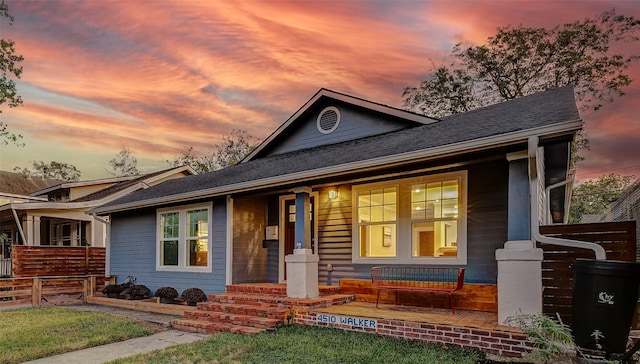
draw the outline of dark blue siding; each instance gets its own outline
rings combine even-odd
[[[486,283],[495,284],[497,280],[497,263],[495,259],[495,250],[503,247],[507,239],[508,164],[505,158],[486,163],[475,164],[468,167],[467,216],[467,262],[465,276],[465,281],[471,283]],[[319,278],[321,284],[326,284],[328,279],[327,264],[333,264],[332,278],[333,285],[341,278],[370,279],[370,269],[375,265],[361,264],[353,264],[351,254],[352,248],[351,225],[352,221],[351,186],[341,184],[339,192],[339,200],[329,203],[320,198],[319,215],[319,253],[320,257]],[[326,196],[326,191],[321,189],[320,196]]]
[[[336,106],[339,110],[341,114],[341,120],[337,129],[328,134],[324,134],[318,131],[316,121],[319,114],[325,107],[320,108],[304,120],[299,122],[298,126],[295,130],[291,130],[287,138],[283,140],[268,153],[271,154],[277,154],[314,147],[321,145],[331,144],[364,137],[381,134],[405,128],[414,124],[403,123],[390,120],[390,118],[373,113],[366,113],[337,104],[325,106]]]
[[[130,213],[112,215],[111,232],[110,266],[111,274],[117,276],[117,283],[122,282],[129,274],[137,278],[136,283],[148,286],[152,291],[163,286],[170,286],[175,288],[180,292],[189,287],[199,287],[208,294],[225,292],[226,254],[226,204],[224,199],[216,199],[213,206],[212,223],[212,273],[196,273],[156,271],[156,210],[152,209]]]

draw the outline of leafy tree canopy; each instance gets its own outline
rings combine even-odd
[[[407,87],[403,94],[403,106],[415,112],[437,117],[468,111],[479,107],[570,84],[574,85],[577,99],[583,109],[597,110],[604,104],[612,101],[615,97],[624,95],[623,89],[632,82],[627,72],[633,61],[638,59],[639,55],[618,53],[619,47],[613,47],[621,42],[639,41],[640,20],[632,16],[617,15],[613,9],[593,19],[589,18],[549,29],[505,26],[498,28],[496,35],[488,38],[486,44],[466,47],[458,43],[452,50],[452,64],[439,66],[417,87]]]
[[[15,82],[12,77],[19,79],[23,70],[19,63],[23,61],[24,57],[16,53],[14,41],[10,39],[0,38],[0,115],[2,112],[2,106],[6,104],[9,108],[17,107],[23,103],[22,98],[18,95]],[[0,122],[0,145],[8,145],[10,142],[19,146],[24,146],[19,141],[22,137],[22,135],[11,133],[5,123]],[[1,21],[5,18],[10,26],[15,18],[10,13],[7,5],[4,0],[0,4],[0,26],[2,25]]]
[[[598,179],[585,182],[575,187],[572,194],[569,215],[569,223],[581,223],[583,215],[590,214],[602,214],[618,199],[625,189],[629,187],[634,179],[634,176],[623,176],[618,174],[610,173],[611,174],[600,176]]]
[[[137,168],[137,159],[132,153],[130,149],[124,146],[121,151],[117,153],[116,157],[110,160],[109,163],[111,167],[111,170],[107,169],[107,172],[116,177],[135,176],[140,175],[142,171]]]
[[[32,169],[16,167],[12,170],[15,172],[21,173],[27,176],[34,177],[38,177],[48,179],[55,179],[65,181],[75,181],[79,180],[81,173],[76,167],[70,164],[53,161],[46,163],[42,161],[32,161]]]
[[[224,135],[221,142],[215,145],[212,151],[200,156],[195,153],[192,146],[183,150],[182,154],[166,162],[171,166],[175,167],[183,165],[187,165],[194,169],[197,173],[204,173],[224,168],[236,164],[252,151],[256,148],[257,143],[254,138],[248,134],[246,130],[239,130],[233,129],[229,135]]]

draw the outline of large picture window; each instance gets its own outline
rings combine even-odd
[[[397,180],[386,182],[354,186],[354,232],[353,261],[362,263],[417,264],[466,264],[466,171]]]
[[[164,209],[158,210],[158,231],[157,270],[202,271],[211,272],[211,258],[210,254],[211,248],[210,235],[211,237],[210,225],[211,207],[206,205],[197,205],[174,209]]]

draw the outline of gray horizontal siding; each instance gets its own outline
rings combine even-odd
[[[112,214],[111,233],[110,266],[111,274],[117,276],[117,283],[121,283],[129,275],[136,277],[136,283],[148,286],[152,291],[163,286],[170,286],[181,292],[186,288],[197,287],[209,294],[225,292],[226,254],[226,205],[224,199],[216,199],[213,206],[212,223],[212,273],[197,273],[156,271],[156,210],[152,209],[125,214]]]
[[[320,107],[303,120],[299,120],[295,129],[286,132],[290,133],[286,139],[276,145],[269,153],[269,155],[282,153],[356,139],[368,136],[376,135],[402,129],[407,127],[413,125],[394,121],[388,117],[385,118],[378,114],[374,113],[355,110],[351,107],[345,105],[335,104],[330,105],[328,104]],[[317,128],[317,118],[319,114],[326,106],[336,106],[340,112],[341,116],[341,120],[337,129],[328,134],[321,133]]]
[[[465,282],[495,284],[497,280],[497,264],[495,258],[495,250],[501,248],[507,240],[507,206],[508,166],[507,159],[472,165],[467,168],[468,174],[467,246],[468,254],[465,276]],[[336,284],[339,279],[346,278],[370,279],[370,270],[374,265],[352,263],[352,232],[351,228],[352,216],[351,186],[340,185],[339,200],[329,202],[326,198],[328,189],[320,190],[319,221],[319,254],[320,258],[319,275],[320,284],[326,284],[328,279],[327,264],[333,264],[332,283]]]

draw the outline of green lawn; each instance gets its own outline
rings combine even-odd
[[[474,363],[484,360],[484,353],[465,350],[453,346],[439,345],[429,345],[370,334],[349,332],[335,329],[299,326],[295,325],[282,328],[275,331],[252,336],[246,336],[228,333],[213,335],[203,341],[171,347],[167,349],[116,360],[111,364],[130,363],[297,363],[436,363],[443,364],[450,363],[454,364]]]
[[[50,356],[84,348],[91,347],[148,335],[162,330],[159,326],[98,312],[81,311],[68,308],[54,307],[45,308],[31,308],[0,311],[0,363],[16,363]]]
[[[310,363],[462,363],[485,362],[485,356],[482,352],[465,350],[454,346],[440,345],[429,345],[370,334],[350,332],[334,329],[293,325],[275,331],[252,336],[246,336],[228,333],[213,335],[200,342],[175,346],[167,349],[117,360],[111,363]],[[152,334],[162,329],[157,326],[99,312],[82,311],[58,307],[47,307],[0,311],[0,363],[18,363],[80,349]]]

